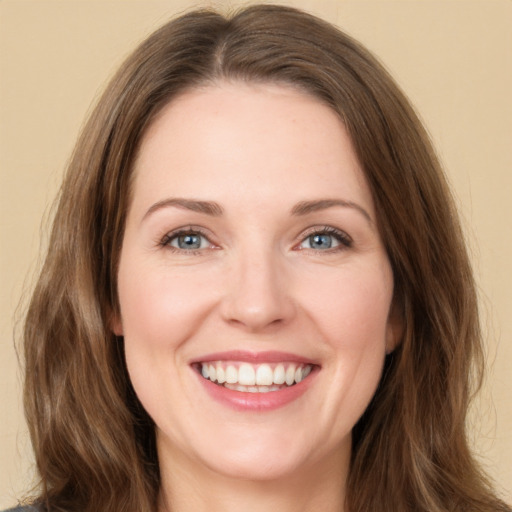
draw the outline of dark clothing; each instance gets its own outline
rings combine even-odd
[[[37,512],[38,510],[36,507],[32,506],[20,506],[13,508],[3,511],[6,512]]]

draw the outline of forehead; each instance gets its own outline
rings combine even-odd
[[[315,195],[326,197],[333,194],[357,196],[346,198],[362,202],[371,210],[373,206],[365,178],[345,128],[337,113],[315,97],[290,86],[270,84],[223,83],[190,90],[175,98],[159,113],[144,136],[135,165],[135,195],[151,196],[157,194],[214,196],[219,200],[233,200],[234,191],[240,197],[251,191],[272,199],[302,200]]]

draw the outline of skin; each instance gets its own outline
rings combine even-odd
[[[351,431],[373,396],[381,375],[385,353],[394,349],[400,334],[400,324],[392,310],[393,274],[377,228],[372,197],[344,126],[336,114],[317,99],[290,87],[266,84],[223,83],[189,91],[170,102],[145,134],[136,163],[132,205],[129,209],[119,268],[120,317],[114,320],[113,330],[124,337],[128,371],[140,400],[155,422],[162,477],[161,510],[264,511],[343,511],[344,489],[350,455]],[[271,411],[238,411],[212,400],[190,362],[206,354],[225,350],[287,351],[315,362],[318,369],[306,392],[293,402]],[[170,197],[215,202],[223,211],[220,216],[192,210],[177,204],[164,204]],[[181,249],[173,231],[204,232],[199,250]],[[291,212],[298,203],[326,199],[341,200],[348,204],[319,208],[299,216]],[[310,234],[324,232],[326,225],[343,233],[341,241],[327,232],[325,240],[333,245],[328,250],[312,245]]]

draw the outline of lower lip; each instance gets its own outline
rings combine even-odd
[[[235,410],[240,411],[271,411],[285,406],[293,402],[303,395],[308,390],[316,375],[317,372],[315,368],[306,379],[292,386],[286,387],[277,391],[271,391],[264,393],[253,393],[236,391],[214,383],[195,372],[207,392],[214,400]]]

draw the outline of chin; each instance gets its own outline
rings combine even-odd
[[[232,456],[224,457],[220,462],[216,461],[208,464],[210,470],[227,478],[258,482],[278,481],[291,478],[301,469],[303,465],[297,461],[278,457],[275,452],[270,454],[266,453],[259,456],[254,456],[246,457],[246,454],[233,454]]]
[[[342,449],[335,449],[326,438],[324,443],[315,443],[314,435],[306,436],[300,435],[299,431],[291,432],[282,425],[273,429],[265,428],[261,425],[254,425],[250,431],[231,430],[224,433],[223,440],[215,443],[218,448],[211,450],[213,442],[208,451],[202,451],[201,456],[202,462],[212,471],[225,477],[251,481],[278,481],[292,478],[301,474],[313,472],[320,462],[324,461],[334,454],[341,453]]]

